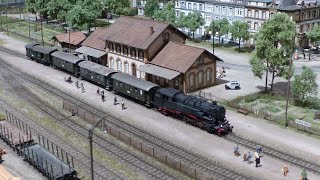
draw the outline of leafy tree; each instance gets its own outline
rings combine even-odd
[[[241,38],[244,42],[244,40],[248,40],[249,38],[249,33],[248,28],[249,30],[249,24],[246,22],[242,22],[238,20],[236,21],[234,21],[230,29],[230,31],[232,34],[234,38],[238,38],[239,44],[239,51],[238,51],[240,54],[240,44]]]
[[[90,32],[90,28],[93,21],[101,14],[102,8],[101,2],[98,0],[78,0],[76,5],[74,5],[72,9],[68,12],[67,17],[66,19],[70,27],[72,27],[80,29],[89,29],[89,33]]]
[[[265,70],[266,74],[265,91],[267,91],[268,81],[268,74],[269,70],[272,74],[271,91],[273,90],[273,83],[275,77],[283,77],[287,78],[289,74],[293,74],[294,68],[289,72],[290,59],[294,49],[295,25],[286,14],[275,14],[269,19],[265,21],[257,34],[256,34],[255,38],[256,46],[255,44],[256,51],[252,58],[250,59],[250,63],[252,67],[253,74],[261,78],[263,74],[263,70]]]
[[[220,40],[222,35],[223,35],[227,34],[230,28],[230,26],[229,21],[225,18],[222,19],[216,20],[217,21],[213,20],[212,20],[209,27],[208,28],[209,31],[213,31],[212,32],[214,36],[217,31],[219,34],[219,43],[221,42]]]
[[[116,14],[120,16],[121,15],[123,15],[125,8],[130,8],[130,1],[128,0],[104,0],[104,3],[108,11],[114,14]]]
[[[144,15],[148,17],[153,17],[155,13],[155,12],[159,10],[159,1],[157,0],[147,0],[146,4],[145,5],[144,11]]]
[[[292,92],[296,100],[296,101],[300,102],[304,104],[310,103],[312,101],[312,97],[316,96],[318,92],[317,90],[318,84],[317,86],[316,80],[317,74],[315,73],[309,68],[305,66],[302,67],[303,70],[301,74],[300,75],[296,75],[294,76],[294,80],[292,86]]]
[[[76,0],[49,0],[49,1],[46,8],[47,10],[47,12],[51,19],[58,19],[63,22],[65,22],[68,11],[72,9],[73,5],[77,4],[76,3]]]
[[[307,36],[312,44],[312,45],[316,45],[314,44],[318,41],[320,41],[320,27],[319,25],[315,25],[307,34]],[[311,50],[309,50],[309,59],[310,61],[311,51]]]
[[[46,18],[47,18],[47,10],[46,5],[48,4],[49,0],[27,0],[26,3],[27,8],[29,12],[34,13],[39,13],[41,17]],[[36,19],[37,21],[37,17],[36,15]]]
[[[161,21],[166,22],[175,26],[176,26],[176,20],[174,4],[170,1],[169,1],[162,10],[157,10],[153,17],[154,17],[154,19]]]
[[[181,12],[178,18],[177,17],[176,26],[179,28],[186,27],[187,15],[186,17],[184,12]]]
[[[186,26],[189,30],[193,32],[193,40],[194,38],[194,32],[200,27],[205,24],[205,22],[200,13],[196,12],[197,13],[189,13],[186,18]]]

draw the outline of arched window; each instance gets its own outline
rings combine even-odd
[[[124,62],[124,71],[125,73],[129,73],[129,66],[128,62]]]
[[[189,75],[189,86],[192,87],[194,86],[195,82],[195,74],[193,73]]]
[[[203,73],[204,75],[203,71],[199,71],[201,72],[198,72],[198,84],[201,85],[205,82],[203,82],[203,76],[204,78]]]
[[[118,71],[122,71],[122,63],[120,59],[117,59],[117,69]]]
[[[198,4],[194,3],[193,8],[193,10],[197,10],[197,5]]]
[[[110,68],[113,69],[114,69],[114,60],[111,56],[110,61]]]
[[[209,67],[206,71],[206,80],[207,82],[211,82],[212,80],[212,69],[210,68]]]
[[[130,65],[132,66],[132,76],[135,76],[136,78],[137,74],[136,69],[136,65],[134,64]]]

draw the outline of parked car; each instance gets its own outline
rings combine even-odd
[[[225,89],[238,89],[236,90],[240,89],[240,82],[238,81],[230,81],[225,85]]]

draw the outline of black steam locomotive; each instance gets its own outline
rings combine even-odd
[[[38,44],[26,44],[26,54],[28,58],[37,62],[57,68],[81,78],[94,83],[110,91],[112,90],[116,93],[120,94],[136,101],[148,107],[154,107],[163,114],[168,115],[205,130],[210,133],[220,135],[226,134],[232,132],[232,127],[225,117],[226,111],[224,107],[219,105],[215,102],[209,102],[206,100],[193,96],[187,95],[179,91],[172,88],[163,88],[156,84],[136,78],[127,74],[115,71],[106,67],[90,61],[86,61],[70,54],[61,52],[54,48],[43,47]]]

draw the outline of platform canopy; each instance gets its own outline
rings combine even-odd
[[[146,64],[141,66],[138,68],[139,71],[144,72],[148,74],[150,74],[161,77],[166,79],[171,80],[180,75],[181,73],[177,71],[172,70],[158,66],[150,64]]]
[[[75,50],[75,52],[83,54],[97,58],[99,58],[107,54],[107,52],[99,50],[85,46],[83,46]]]

